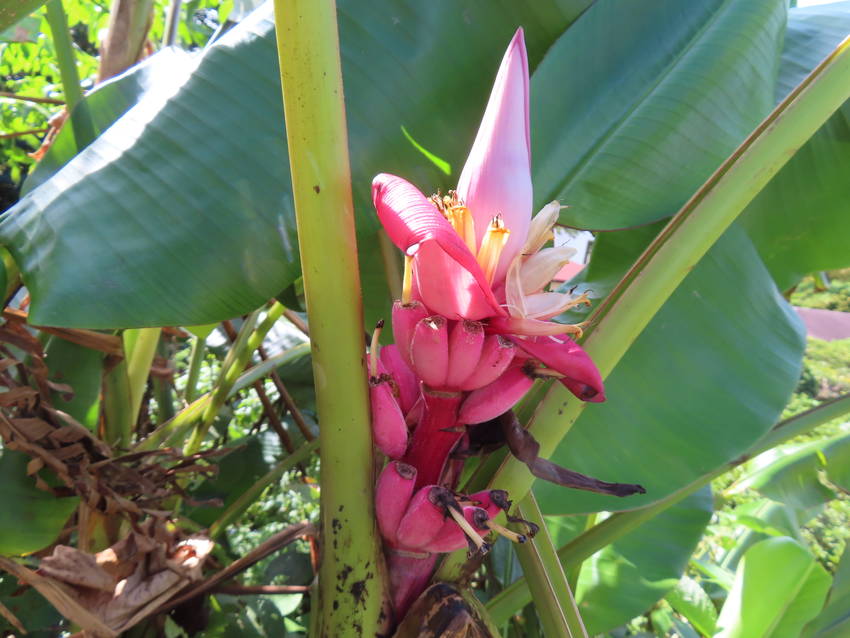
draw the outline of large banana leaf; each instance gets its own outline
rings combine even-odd
[[[735,489],[751,488],[756,489],[768,497],[794,507],[804,509],[821,505],[838,496],[830,486],[836,486],[842,490],[850,490],[850,434],[845,433],[820,441],[814,441],[778,458],[739,480]]]
[[[846,547],[835,573],[825,606],[818,616],[807,625],[801,635],[804,638],[846,638],[850,633],[850,551]]]
[[[533,76],[531,122],[536,200],[541,205],[556,198],[570,207],[562,212],[561,221],[575,227],[606,229],[638,225],[673,215],[773,107],[775,82],[786,16],[784,0],[701,0],[684,3],[673,0],[630,2],[599,0],[555,44]]]
[[[46,0],[0,0],[0,31],[1,31],[11,26],[44,4]]]
[[[587,408],[552,456],[560,465],[607,480],[642,484],[648,493],[623,499],[584,492],[569,492],[552,485],[539,482],[534,488],[543,512],[549,514],[628,509],[658,500],[714,468],[737,457],[774,424],[797,381],[804,344],[801,324],[788,304],[779,295],[750,241],[738,227],[732,227],[690,274],[633,345],[606,382],[607,402]],[[647,239],[640,229],[623,233],[634,234],[637,242]]]
[[[798,152],[750,205],[741,218],[780,289],[786,289],[796,284],[802,276],[812,271],[850,266],[850,118],[850,104],[845,104]],[[778,84],[777,97],[782,98],[842,40],[850,34],[850,1],[795,9],[790,14]]]
[[[29,193],[0,223],[0,241],[11,248],[32,296],[32,320],[41,324],[102,327],[208,323],[251,310],[292,282],[299,270],[292,215],[271,9],[265,6],[208,49],[192,75],[166,78],[170,91],[150,90],[103,134],[48,181]],[[371,176],[390,169],[419,182],[426,191],[451,186],[468,149],[502,51],[517,25],[527,26],[530,63],[536,64],[550,45],[588,4],[589,0],[565,0],[556,4],[502,2],[497,5],[472,2],[367,2],[352,0],[339,4],[340,29],[356,199],[362,238],[373,240],[376,223],[369,196]],[[388,302],[379,251],[361,241],[365,285],[377,314]],[[402,127],[417,141],[448,160],[456,174],[448,178],[409,142]]]
[[[748,550],[738,568],[734,585],[724,605],[718,620],[719,633],[716,638],[787,638],[800,635],[803,626],[815,616],[823,605],[831,580],[829,575],[800,543],[786,537],[779,537],[760,542]]]
[[[164,98],[187,80],[196,65],[196,60],[188,53],[176,48],[168,48],[148,58],[128,72],[100,84],[86,96],[85,107],[92,122],[94,131],[98,136],[102,133],[146,94],[156,93]],[[80,150],[71,127],[62,127],[45,155],[28,175],[21,189],[21,196],[25,195],[46,181],[74,157]]]
[[[713,511],[713,502],[710,488],[705,488],[619,539],[583,563],[576,591],[576,598],[589,634],[594,635],[613,629],[645,611],[669,592],[679,581]],[[549,526],[556,544],[563,545],[579,531],[571,517],[549,518]]]

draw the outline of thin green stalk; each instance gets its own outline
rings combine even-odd
[[[141,404],[145,391],[150,370],[161,335],[161,328],[126,329],[122,334],[127,362],[127,374],[129,385],[130,414],[131,426],[136,422]]]
[[[378,630],[383,587],[379,565],[382,558],[374,514],[373,458],[364,354],[362,308],[352,200],[347,137],[335,2],[331,0],[275,0],[275,19],[291,173],[312,348],[318,419],[320,426],[323,549],[319,575],[319,596],[313,612],[318,616],[318,636],[373,636]]]
[[[124,358],[104,376],[103,406],[106,441],[125,450],[130,446],[145,390],[150,369],[161,332],[160,328],[126,329],[122,334]]]
[[[67,19],[61,0],[50,0],[46,5],[46,18],[50,27],[53,42],[67,109],[70,117],[77,148],[81,149],[88,145],[95,137],[95,131],[90,114],[85,104],[81,102],[83,96],[76,64],[76,59],[70,35]],[[74,108],[81,103],[80,108]]]
[[[583,622],[542,514],[532,492],[529,492],[519,505],[519,516],[539,526],[539,531],[532,541],[515,546],[519,560],[545,634],[549,638],[561,636],[568,638],[588,638]],[[502,624],[506,619],[499,620],[493,619],[496,624]]]
[[[200,374],[201,367],[203,363],[206,351],[206,340],[198,336],[194,336],[191,343],[190,360],[184,394],[184,398],[187,403],[191,403],[195,399],[197,392],[197,385]]]
[[[278,463],[227,507],[209,528],[209,534],[211,538],[215,538],[244,513],[251,504],[262,494],[263,490],[281,477],[284,473],[305,460],[318,448],[318,439],[303,445]]]
[[[707,485],[717,478],[752,458],[804,433],[840,417],[850,415],[850,394],[836,399],[778,423],[754,444],[750,452],[704,475],[650,506],[615,514],[580,535],[559,549],[558,556],[562,564],[568,568],[580,563],[602,549]],[[497,624],[507,621],[513,613],[533,600],[525,579],[520,579],[487,602],[487,609]]]
[[[605,379],[634,341],[690,271],[752,200],[795,153],[850,96],[850,41],[848,37],[793,90],[698,190],[649,246],[595,313],[582,345],[594,361]],[[585,404],[577,400],[560,384],[552,384],[526,426],[540,443],[540,457],[549,457],[583,411]],[[528,492],[534,480],[526,466],[512,457],[507,457],[490,482],[518,498]],[[443,562],[439,574],[441,578],[452,580],[460,576],[463,557],[456,553]]]
[[[153,432],[133,447],[134,452],[151,450],[164,446],[177,446],[182,442],[186,434],[198,420],[202,418],[212,400],[212,393],[206,393],[179,412],[172,419],[161,425]],[[300,344],[246,370],[233,384],[225,399],[231,398],[240,391],[250,386],[258,380],[270,374],[274,369],[291,361],[299,359],[309,348],[309,344]]]
[[[165,422],[171,419],[175,416],[175,400],[173,384],[171,378],[164,378],[160,376],[153,376],[152,379],[154,394],[158,410],[157,421],[160,423]],[[171,348],[168,340],[160,337],[156,352],[158,356],[167,361],[171,360]]]
[[[274,324],[281,316],[285,309],[279,302],[273,302],[269,308],[263,321],[254,329],[260,313],[258,309],[245,319],[234,343],[226,356],[210,400],[205,409],[201,419],[184,448],[186,454],[197,452],[203,440],[238,379],[250,362],[254,352],[262,343],[266,335]]]
[[[102,403],[104,419],[104,436],[107,443],[125,450],[132,440],[132,430],[133,420],[131,416],[131,394],[127,371],[128,371],[126,358],[115,365],[103,378],[103,396]]]

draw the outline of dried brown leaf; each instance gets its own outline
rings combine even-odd
[[[22,386],[13,388],[8,391],[0,393],[0,407],[10,408],[11,407],[18,407],[30,409],[34,406],[38,398],[38,391],[28,386]]]
[[[14,418],[12,421],[18,431],[26,437],[30,441],[37,441],[55,430],[54,426],[42,419],[38,418]]]
[[[64,545],[58,545],[53,549],[53,553],[41,561],[38,570],[40,574],[74,585],[91,588],[101,591],[112,592],[115,587],[116,581],[109,572],[104,569],[97,563],[96,556]]]

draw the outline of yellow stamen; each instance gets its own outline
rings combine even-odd
[[[462,514],[452,507],[448,507],[449,512],[455,521],[468,537],[476,546],[479,550],[487,544],[478,532],[473,528]]]
[[[548,368],[536,367],[531,370],[532,375],[536,377],[547,377],[559,379],[567,376],[555,370]]]
[[[428,198],[432,202],[452,226],[455,231],[461,238],[472,253],[475,254],[477,246],[475,231],[474,219],[468,209],[458,197],[456,191],[449,191],[448,195],[442,196],[438,193]]]
[[[370,368],[369,372],[371,377],[378,377],[378,371],[379,349],[380,349],[379,340],[384,324],[384,320],[380,320],[377,324],[371,339],[369,355]]]
[[[403,279],[402,296],[402,304],[410,304],[412,297],[412,271],[413,257],[405,254],[405,263]]]
[[[509,238],[510,230],[505,227],[500,215],[496,215],[491,221],[485,233],[479,250],[477,256],[477,260],[487,278],[488,282],[492,283],[502,252]]]
[[[463,240],[473,255],[476,251],[476,241],[474,225],[474,220],[472,215],[467,207],[462,205],[458,205],[452,208],[452,214],[455,220],[453,225],[457,233]]]
[[[528,537],[526,535],[517,533],[502,526],[491,520],[489,520],[484,523],[488,528],[510,540],[517,543],[525,543]]]

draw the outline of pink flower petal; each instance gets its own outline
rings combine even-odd
[[[473,274],[447,253],[435,241],[427,241],[420,244],[414,258],[413,273],[418,298],[433,312],[454,320],[466,319],[471,320],[478,320],[493,316],[504,314],[489,287],[484,290]]]
[[[511,235],[500,259],[494,281],[501,281],[514,257],[520,251],[526,240],[532,213],[532,194],[529,114],[529,83],[527,58],[522,28],[518,29],[503,58],[476,138],[460,177],[457,189],[458,194],[473,214],[479,244],[491,218],[500,213]]]
[[[537,360],[566,376],[559,381],[581,400],[592,402],[603,402],[605,398],[603,382],[600,373],[591,359],[573,340],[567,337],[531,337],[522,339],[508,336],[518,347]]]
[[[510,335],[550,336],[574,333],[575,329],[572,325],[530,318],[516,317],[500,317],[492,320],[488,326],[489,330],[496,333]],[[555,295],[559,293],[540,293]]]
[[[428,199],[414,186],[402,178],[387,174],[379,174],[374,178],[372,186],[373,200],[380,220],[393,243],[407,254],[417,254],[417,283],[419,296],[430,309],[451,318],[475,319],[504,314],[494,296],[487,280],[475,257],[451,225]],[[467,301],[451,308],[448,313],[433,304],[455,288],[460,289],[460,299]],[[463,314],[467,306],[478,317]],[[435,285],[442,294],[434,294]]]

